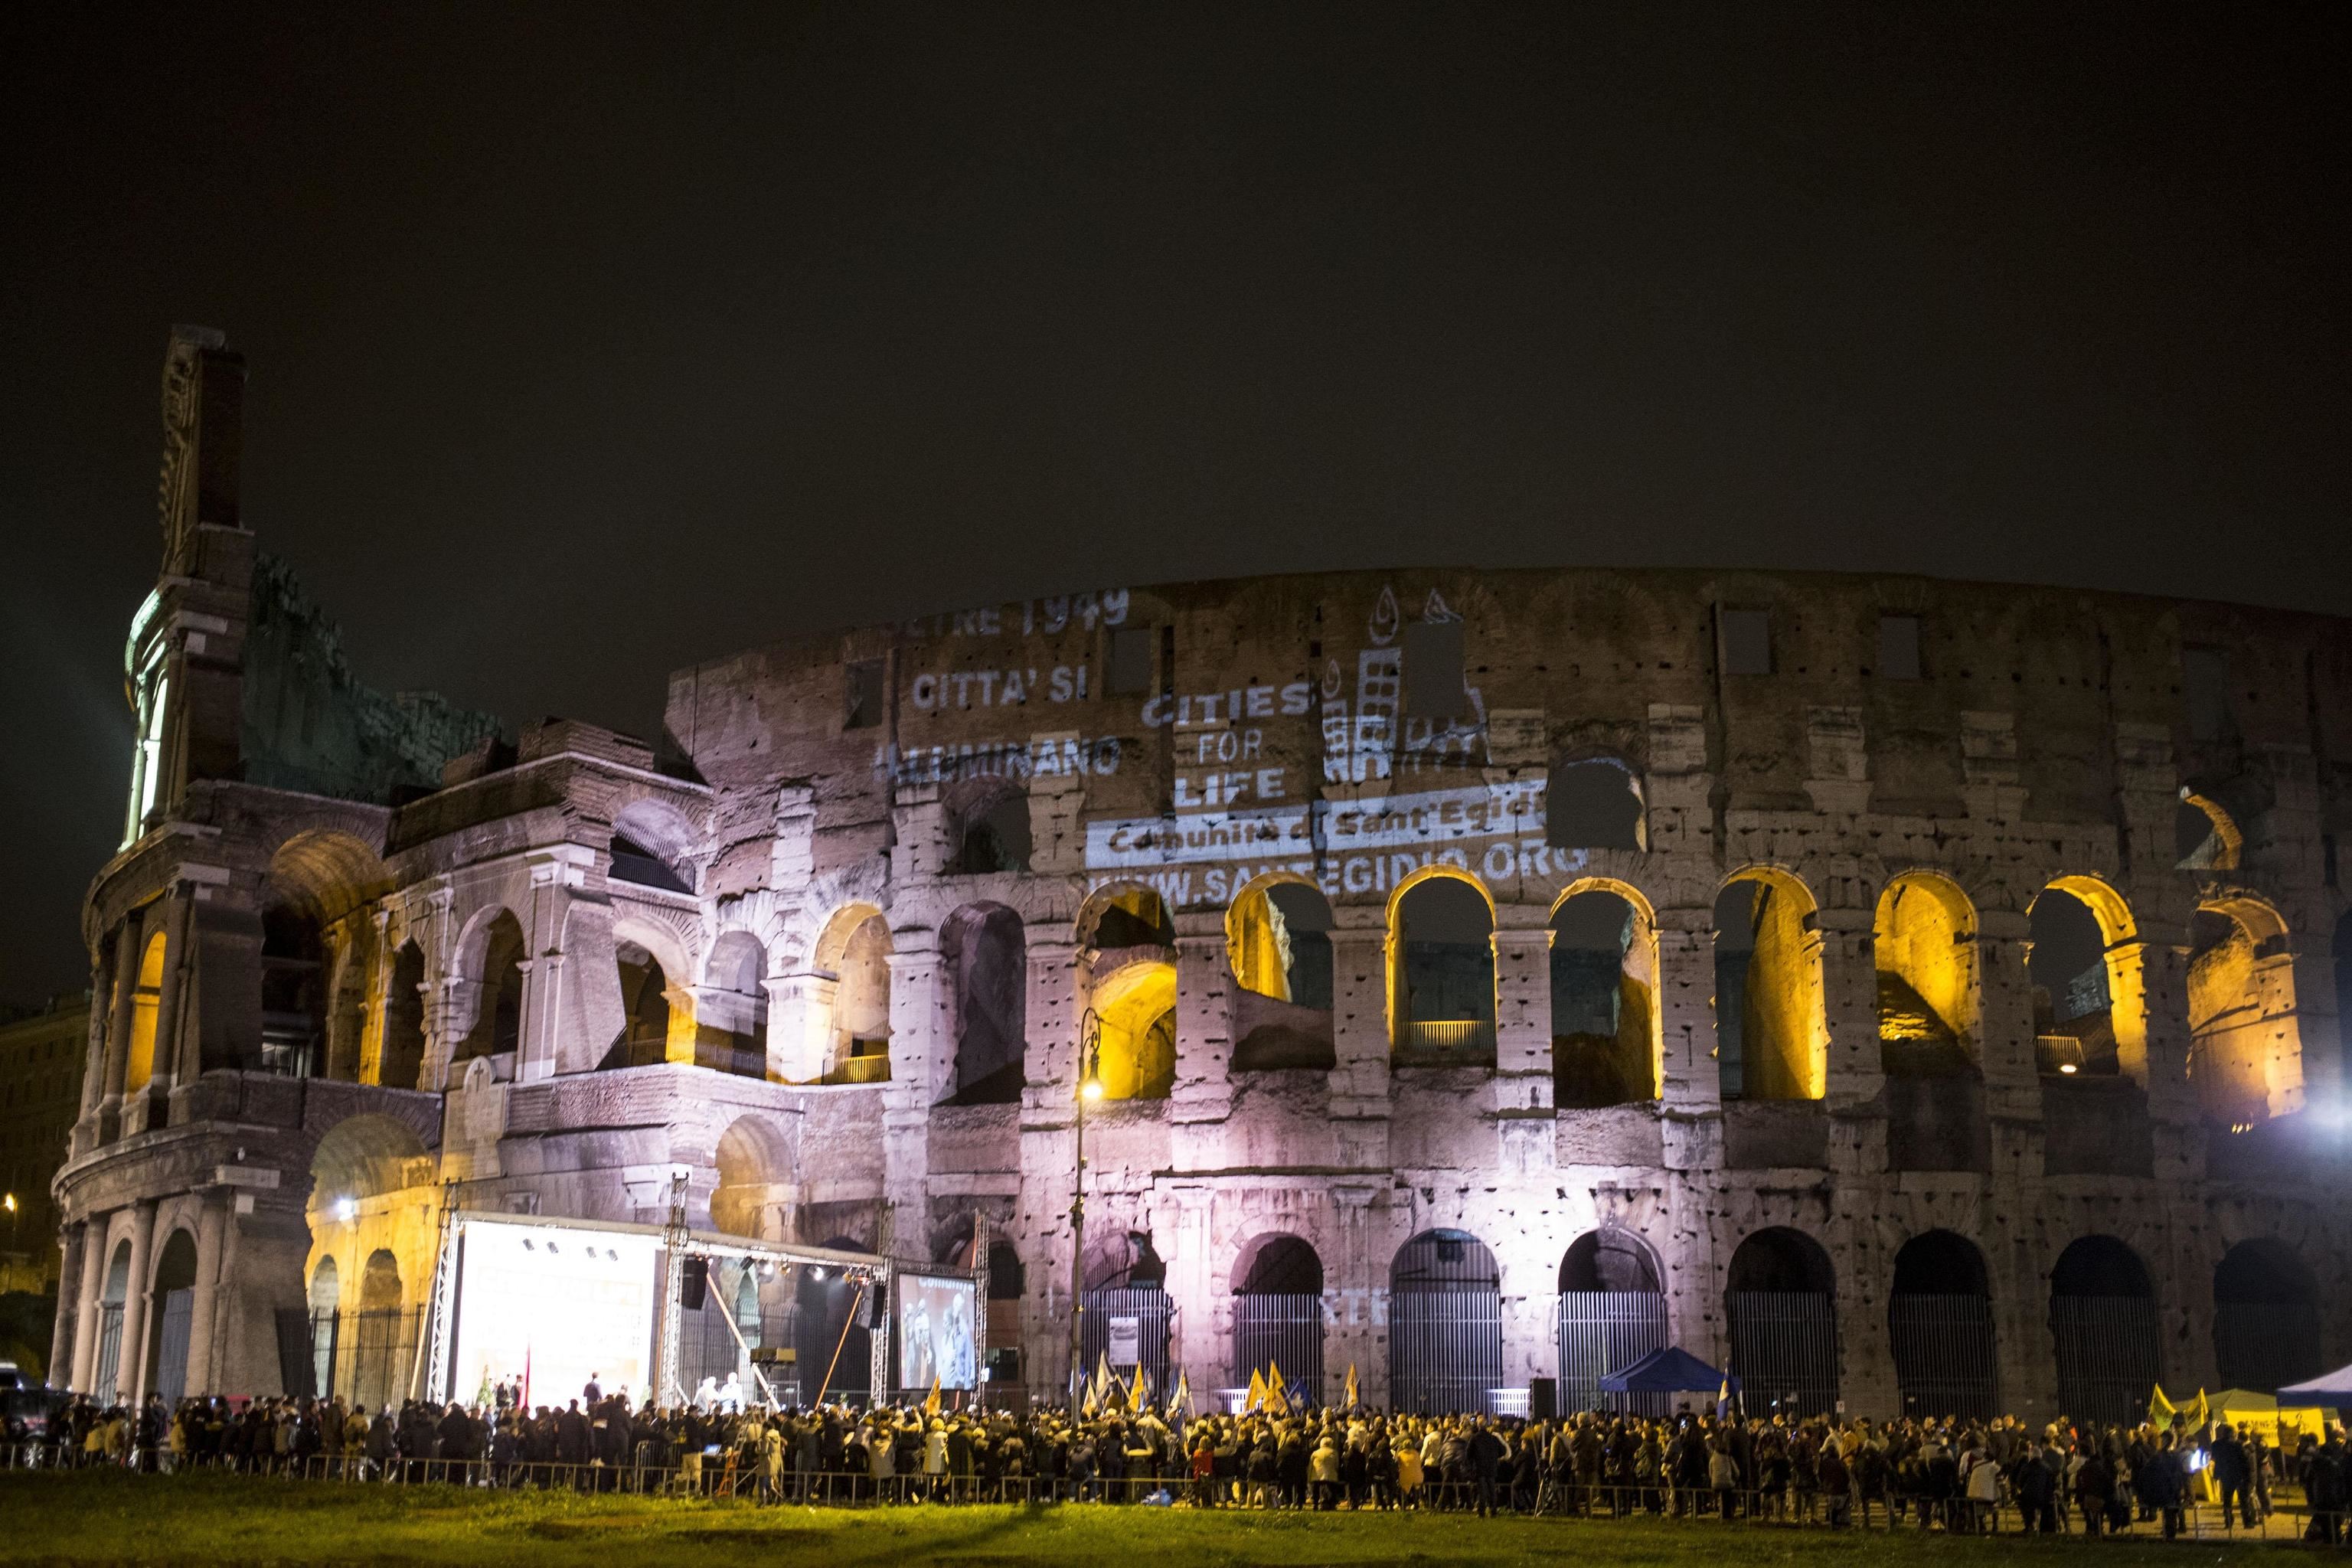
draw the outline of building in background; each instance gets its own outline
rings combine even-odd
[[[88,993],[69,993],[52,998],[45,1007],[0,1021],[0,1357],[28,1368],[47,1367],[59,1270],[58,1221],[50,1186],[66,1159],[71,1130],[78,1114],[90,1009]]]
[[[680,1170],[690,1223],[724,1233],[987,1269],[982,1356],[1002,1394],[1062,1389],[1079,1307],[1083,1354],[1207,1394],[1273,1361],[1319,1398],[1357,1370],[1368,1403],[1415,1409],[1583,1406],[1605,1372],[1669,1342],[1738,1371],[1756,1407],[2127,1417],[2155,1384],[2268,1387],[2352,1356],[2352,1241],[2338,1015],[2347,917],[2336,844],[2352,813],[2352,626],[2326,617],[2052,589],[1811,574],[1395,569],[1078,593],[779,644],[674,673],[658,742],[552,720],[504,740],[483,717],[367,691],[236,513],[240,362],[211,334],[180,333],[165,373],[164,568],[125,654],[141,731],[122,848],[96,878],[84,916],[98,1003],[67,1166],[58,1360],[73,1386],[113,1394],[335,1390],[373,1403],[418,1388],[446,1208],[663,1225]],[[866,1360],[841,1279],[719,1262],[692,1279],[688,1386],[750,1345],[794,1347],[804,1384]],[[1073,1119],[1090,1079],[1086,1254],[1072,1258]]]

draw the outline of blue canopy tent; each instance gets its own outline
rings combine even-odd
[[[1601,1391],[1612,1394],[1702,1392],[1716,1395],[1727,1387],[1733,1393],[1739,1391],[1739,1380],[1710,1366],[1678,1348],[1670,1346],[1649,1352],[1626,1367],[1604,1374],[1598,1380]]]
[[[2352,1406],[2352,1364],[2306,1382],[2279,1388],[2277,1393],[2280,1405],[2333,1405],[2339,1407]]]

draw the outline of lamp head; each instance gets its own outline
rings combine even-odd
[[[18,1204],[16,1195],[12,1192],[5,1194],[4,1199],[0,1199],[0,1207],[12,1214],[17,1211]]]
[[[1079,1089],[1080,1098],[1087,1101],[1097,1101],[1101,1100],[1104,1092],[1103,1086],[1099,1079],[1090,1077],[1081,1083]]]
[[[355,1198],[345,1197],[337,1201],[334,1206],[334,1216],[340,1221],[348,1223],[357,1217],[358,1206]]]

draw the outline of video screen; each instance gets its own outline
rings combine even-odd
[[[604,1394],[625,1393],[641,1404],[651,1391],[650,1354],[658,1295],[656,1237],[474,1221],[465,1226],[456,1314],[456,1334],[447,1396],[471,1402],[488,1384],[524,1379],[529,1404],[561,1408],[581,1394],[593,1374]]]
[[[898,1275],[898,1318],[896,1332],[899,1387],[910,1391],[928,1392],[935,1380],[943,1390],[970,1390],[978,1386],[978,1357],[975,1283],[970,1277]]]

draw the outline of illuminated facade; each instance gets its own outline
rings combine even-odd
[[[201,389],[175,405],[165,577],[132,645],[142,735],[131,840],[95,883],[86,916],[98,994],[83,1112],[57,1193],[67,1223],[60,1358],[77,1386],[404,1389],[445,1189],[470,1208],[660,1223],[673,1168],[688,1171],[694,1221],[742,1236],[988,1265],[990,1366],[999,1384],[1056,1390],[1068,1360],[1072,1106],[1082,1072],[1104,1087],[1087,1119],[1087,1343],[1206,1391],[1271,1360],[1325,1395],[1355,1366],[1370,1401],[1423,1405],[1585,1404],[1599,1371],[1670,1340],[1801,1405],[2127,1414],[2153,1382],[2263,1384],[2352,1357],[2335,844],[2352,798],[2352,627],[2326,618],[2064,591],[1857,576],[1682,572],[1349,573],[1071,594],[770,647],[675,673],[658,744],[552,721],[506,742],[431,701],[345,691],[347,744],[297,760],[254,719],[255,658],[252,547],[227,486],[200,508],[217,346],[184,339]],[[709,1302],[761,1338],[836,1347],[837,1301],[716,1268]]]

